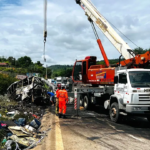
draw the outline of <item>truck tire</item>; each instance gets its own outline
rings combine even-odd
[[[83,98],[84,102],[83,105],[85,110],[89,109],[89,100],[88,96],[84,96],[84,100]]]
[[[149,123],[150,121],[150,116],[147,116],[147,119]]]
[[[110,107],[109,113],[111,121],[115,122],[116,123],[120,121],[120,114],[119,107],[117,102],[113,102]]]
[[[80,106],[83,106],[84,104],[84,100],[82,95],[80,95]]]

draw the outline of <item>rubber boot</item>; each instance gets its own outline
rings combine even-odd
[[[67,118],[66,115],[63,115],[62,118],[65,119]]]
[[[61,118],[62,114],[59,114],[59,118]]]

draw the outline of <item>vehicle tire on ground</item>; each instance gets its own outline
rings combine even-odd
[[[150,116],[147,116],[147,119],[149,123],[150,121]]]
[[[89,109],[89,104],[90,106],[89,101],[89,100],[88,96],[84,96],[84,100],[83,98],[84,102],[83,105],[85,110]]]
[[[96,105],[95,104],[93,98],[94,100],[94,96],[90,96],[89,100],[90,98],[90,110],[94,110]]]
[[[117,102],[113,102],[110,107],[109,113],[111,121],[116,122],[116,123],[120,121],[120,114],[119,107]]]
[[[82,95],[80,95],[80,106],[84,106],[84,100]]]

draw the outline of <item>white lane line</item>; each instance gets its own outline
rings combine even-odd
[[[136,140],[143,142],[143,140],[130,134],[126,134]],[[114,127],[116,126],[113,126],[108,123],[110,127],[111,127],[117,131],[125,132],[122,130],[118,130]]]
[[[63,142],[62,137],[60,126],[59,121],[59,119],[56,115],[55,118],[55,122],[56,120],[55,129],[55,138],[56,150],[64,150]]]
[[[136,140],[143,142],[143,140],[130,134],[126,134]]]
[[[122,130],[118,130],[114,127],[116,126],[113,126],[108,123],[108,125],[114,129],[115,130],[119,132],[125,132]]]
[[[139,142],[143,142],[143,139],[141,139],[130,134],[126,134],[136,140],[141,141]],[[115,130],[117,131],[126,132],[122,130],[117,130],[115,127],[115,126],[110,125],[107,121],[107,124]]]

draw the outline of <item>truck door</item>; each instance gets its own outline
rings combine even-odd
[[[82,82],[82,61],[77,61],[74,66],[72,77],[73,76],[74,83],[75,82]]]
[[[87,63],[88,62],[84,61],[82,63],[82,79],[83,83],[87,83]]]
[[[118,93],[120,93],[124,99],[124,97],[127,91],[127,74],[125,73],[120,73],[119,76],[119,81],[116,89]]]

